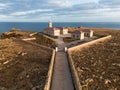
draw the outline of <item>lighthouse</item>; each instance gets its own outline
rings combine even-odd
[[[51,28],[52,28],[52,22],[51,21],[48,23],[48,27]]]

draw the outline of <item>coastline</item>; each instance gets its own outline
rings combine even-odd
[[[12,28],[15,27],[13,28],[17,28],[23,30],[38,31],[42,31],[46,26],[47,28],[47,22],[0,22],[0,33],[8,31]],[[112,23],[108,22],[53,22],[54,24],[54,26],[69,27],[78,27],[82,26],[88,28],[104,28],[116,30],[120,30],[120,23],[118,22],[110,22]]]
[[[15,74],[17,76],[17,80],[14,78],[8,78],[8,80],[11,79],[11,81],[16,80],[17,83],[21,83],[16,85],[18,86],[14,87],[15,88],[21,87],[21,89],[24,88],[33,88],[37,87],[37,84],[39,84],[42,86],[37,88],[44,88],[44,83],[45,85],[46,78],[43,78],[44,77],[47,75],[47,71],[49,66],[49,62],[50,58],[48,57],[52,56],[48,54],[52,52],[47,52],[50,51],[42,47],[38,47],[38,44],[37,46],[33,44],[27,43],[23,41],[17,40],[19,39],[14,40],[13,38],[10,39],[6,39],[0,40],[3,43],[0,43],[1,48],[2,52],[0,52],[1,53],[3,54],[4,51],[4,54],[2,60],[0,60],[4,63],[1,63],[2,67],[1,72],[2,78],[1,76],[1,81],[4,80],[6,81],[6,78],[3,76],[9,77],[6,75],[15,75],[14,74],[14,69],[17,72],[19,72],[19,74]],[[90,28],[93,29],[96,35],[98,34],[101,35],[109,35],[111,34],[113,36],[109,43],[105,45],[107,46],[109,45],[115,46],[114,47],[119,49],[118,42],[119,44],[119,36],[120,30],[105,29],[97,28]],[[50,40],[46,39],[41,36],[37,38],[39,42],[36,43],[41,44],[45,46],[46,44],[44,43],[47,43],[42,41],[52,42]],[[0,83],[3,84],[5,84],[1,87],[5,87],[10,85],[11,83],[13,86],[14,82],[9,83],[5,82]],[[22,32],[24,37],[28,36],[29,37],[30,32],[25,33]],[[12,58],[12,60],[19,60],[14,64],[14,61],[11,61],[11,59],[6,58],[9,57],[6,55],[10,55],[10,58]],[[105,48],[103,48],[103,51],[106,50],[115,50],[113,49],[109,47]],[[98,43],[99,47],[96,48],[96,50],[103,45],[103,47],[104,47],[104,43]],[[24,70],[23,68],[25,68],[27,74],[21,76],[21,73],[25,71]],[[41,71],[41,73],[37,73],[38,71],[37,72],[33,71],[37,69],[35,68],[38,68],[37,70]],[[11,65],[15,65],[14,66],[14,67],[9,68],[5,68]],[[28,83],[31,83],[25,85],[25,81],[23,80],[27,80]],[[2,69],[7,71],[4,73],[2,73]],[[42,80],[40,83],[38,78],[42,78]],[[30,65],[33,66],[32,69],[28,66]],[[113,58],[114,60],[114,57],[118,57],[116,55],[116,53]],[[71,28],[72,30],[77,29],[75,28]],[[84,55],[82,54],[84,56],[90,53],[88,52],[88,53]],[[30,68],[32,71],[31,73],[29,70]],[[86,60],[85,60],[81,62],[84,63],[84,61],[88,61]],[[32,81],[33,80],[38,81],[36,82]],[[96,60],[97,60],[95,56],[94,58]],[[11,72],[8,74],[7,73],[7,72]],[[34,41],[31,43],[35,43]],[[88,51],[89,51],[90,50],[85,49]],[[17,70],[15,69],[17,66]],[[118,87],[117,83],[116,86],[117,87]],[[14,88],[10,87],[8,88],[12,88],[12,89]],[[87,59],[87,56],[86,58],[83,59]],[[103,52],[102,54],[104,56]],[[80,59],[78,58],[77,58],[75,59]],[[101,60],[106,60],[104,59],[103,59]],[[77,63],[77,62],[78,61],[74,62]],[[24,64],[25,62],[26,64],[26,65]],[[79,77],[80,79],[82,78],[80,77]],[[24,85],[24,87],[21,86]],[[15,32],[14,29],[13,31]],[[3,49],[6,48],[8,49]],[[115,51],[117,50],[116,48]],[[36,74],[33,73],[35,72]],[[37,75],[39,76],[34,76]],[[31,78],[34,77],[36,78]],[[51,42],[50,44],[52,44]],[[93,47],[95,47],[94,45]],[[14,50],[13,48],[14,46]],[[18,49],[19,47],[19,51]],[[79,53],[78,55],[80,55]],[[14,54],[14,58],[13,56]],[[17,54],[17,58],[16,56]],[[100,54],[99,56],[101,56]],[[32,80],[30,81],[28,80]],[[19,33],[19,30],[18,31]],[[43,40],[40,40],[41,39]],[[89,62],[89,59],[88,60]],[[39,68],[38,67],[39,65]],[[34,83],[36,84],[33,84]]]

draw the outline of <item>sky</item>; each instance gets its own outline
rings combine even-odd
[[[120,0],[0,0],[0,22],[4,22],[2,21],[9,22],[47,22],[51,20],[55,22],[120,22]]]

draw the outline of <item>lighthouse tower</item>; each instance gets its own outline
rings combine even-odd
[[[52,22],[51,20],[48,24],[48,27],[51,28],[52,28]]]

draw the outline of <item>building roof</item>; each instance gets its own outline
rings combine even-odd
[[[86,32],[91,32],[93,30],[89,29],[84,29],[81,31]]]
[[[53,28],[49,27],[44,29],[45,30],[63,30],[65,28],[63,27],[51,27]]]
[[[61,30],[63,30],[65,28],[61,27],[55,27]]]
[[[53,30],[53,28],[47,27],[49,28],[45,28],[44,30]]]
[[[76,34],[81,34],[85,32],[79,30],[75,30],[75,31],[71,33]]]
[[[55,27],[61,30],[66,29],[63,27]]]
[[[58,28],[53,28],[48,27],[48,28],[43,29],[45,30],[58,30]]]

